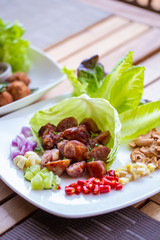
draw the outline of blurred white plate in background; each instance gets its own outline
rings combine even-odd
[[[29,86],[30,89],[33,89],[38,88],[38,90],[28,96],[16,101],[4,106],[0,107],[0,116],[16,110],[28,105],[39,99],[41,97],[55,86],[65,79],[65,75],[61,72],[61,69],[58,63],[45,54],[43,51],[37,48],[32,46],[29,50],[29,57],[31,62],[31,66],[29,71],[27,74],[31,80],[31,82]]]

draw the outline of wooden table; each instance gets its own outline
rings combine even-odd
[[[134,51],[134,64],[140,64],[146,67],[144,84],[145,86],[143,97],[155,101],[160,99],[160,20],[159,15],[152,13],[123,4],[108,0],[91,0],[87,0],[88,3],[107,10],[113,13],[111,16],[103,20],[75,35],[70,37],[59,43],[48,47],[45,51],[62,65],[76,69],[82,59],[86,58],[95,54],[99,54],[101,61],[104,65],[107,72],[111,71],[116,62],[130,50]],[[15,193],[0,180],[0,231],[1,235],[5,232],[30,216],[36,209],[36,207],[27,202]],[[160,221],[160,192],[154,196],[139,203],[133,206],[152,217]],[[42,99],[50,98],[55,96],[72,90],[70,83],[66,80],[51,91],[45,95]]]

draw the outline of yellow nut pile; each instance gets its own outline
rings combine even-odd
[[[122,166],[121,168],[116,168],[115,171],[116,177],[120,178],[119,179],[119,183],[123,184],[124,185],[128,183],[129,181],[133,181],[139,179],[141,177],[149,175],[149,174],[155,170],[156,166],[154,164],[150,163],[148,165],[139,162],[135,163],[129,162],[131,163],[126,164],[126,166]]]
[[[40,164],[41,162],[41,160],[37,153],[36,153],[32,151],[27,151],[29,152],[26,152],[24,156],[20,155],[16,156],[13,160],[13,162],[18,168],[23,169],[27,167],[29,167],[36,164]]]

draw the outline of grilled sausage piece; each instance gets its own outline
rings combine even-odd
[[[99,135],[95,137],[95,140],[98,141],[99,144],[103,144],[107,145],[110,140],[111,136],[109,131],[106,131],[99,134]]]
[[[45,149],[49,150],[53,148],[55,143],[55,142],[50,134],[46,134],[48,135],[44,135],[42,138],[42,144]]]
[[[94,160],[99,160],[106,161],[109,153],[110,151],[111,150],[107,147],[102,145],[98,145],[100,146],[95,147],[89,152],[88,153],[87,158],[89,159],[94,158]]]
[[[89,138],[88,143],[88,147],[90,148],[94,148],[96,144],[99,144],[97,140],[94,138]]]
[[[82,143],[78,141],[74,140],[70,141],[65,145],[64,150],[64,157],[71,159],[73,159],[75,161],[83,161],[85,159],[85,155],[88,151],[88,148]]]
[[[61,141],[62,139],[63,141],[63,132],[56,134],[50,133],[46,135],[43,135],[42,138],[42,144],[44,148],[48,150],[53,148],[53,147],[57,145],[57,143]]]
[[[52,134],[55,130],[56,132],[56,126],[53,125],[49,123],[47,123],[47,124],[41,127],[38,133],[38,136],[41,137],[44,135],[46,135],[52,132]]]
[[[55,174],[59,176],[62,175],[66,168],[70,165],[71,161],[70,159],[63,159],[65,160],[60,160],[47,163],[46,166],[48,170],[53,172]]]
[[[57,144],[57,148],[58,148],[61,155],[64,156],[64,149],[65,145],[70,141],[68,140],[64,140],[62,141]]]
[[[86,164],[86,162],[85,161],[81,161],[81,162],[74,163],[69,166],[66,170],[67,174],[71,177],[81,177],[84,171]]]
[[[104,162],[99,160],[97,161],[88,162],[86,166],[87,173],[88,173],[90,177],[95,177],[99,178],[103,177],[106,173],[106,167]]]
[[[70,128],[65,130],[64,133],[64,137],[68,139],[69,140],[77,140],[85,144],[87,144],[87,143],[89,139],[89,133],[87,131],[85,126],[81,125],[81,126]]]
[[[100,133],[100,131],[97,125],[93,119],[90,118],[86,118],[82,120],[80,124],[81,125],[85,125],[88,132],[99,133]]]
[[[56,128],[57,132],[62,132],[69,128],[76,127],[78,126],[78,124],[77,120],[73,117],[70,117],[66,118],[60,121],[58,125],[57,126],[57,130]]]
[[[57,149],[53,149],[51,150],[47,150],[43,155],[41,161],[41,165],[45,167],[48,162],[50,162],[55,161],[59,159],[59,150]]]

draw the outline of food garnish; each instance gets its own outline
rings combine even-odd
[[[1,47],[0,56],[0,62],[5,62],[9,63],[12,67],[12,71],[15,72],[20,71],[25,72],[29,71],[30,63],[28,55],[29,43],[28,41],[23,39],[22,37],[25,31],[21,24],[17,22],[13,24],[9,23],[5,23],[1,18],[0,21],[0,49]]]
[[[33,151],[37,145],[37,143],[34,138],[31,129],[28,127],[22,127],[21,132],[21,133],[17,135],[15,139],[12,140],[11,147],[11,159],[13,160],[16,156],[20,155],[24,156],[26,152],[31,151]]]
[[[33,166],[26,168],[24,172],[24,176],[26,180],[31,181],[31,183],[32,189],[37,190],[49,189],[56,190],[60,190],[59,184],[61,183],[61,179],[58,176],[54,175],[52,171],[48,171],[47,168],[43,168],[41,171],[40,165],[33,165]]]
[[[81,193],[85,194],[89,194],[91,193],[94,195],[106,193],[110,192],[111,189],[120,190],[124,187],[119,183],[119,181],[118,177],[115,176],[115,172],[112,170],[111,169],[108,173],[108,175],[101,177],[103,178],[98,178],[92,177],[85,181],[83,180],[76,180],[78,181],[67,186],[65,186],[65,191],[66,195],[71,195],[75,194],[78,195]]]

